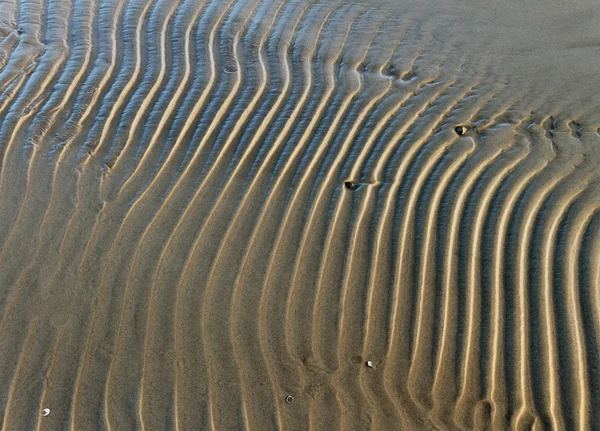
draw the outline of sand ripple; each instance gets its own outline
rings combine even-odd
[[[475,55],[453,37],[439,37],[435,19],[362,2],[281,0],[4,0],[0,2],[0,415],[2,429],[141,430],[257,430],[600,429],[600,136],[592,119],[557,113],[543,97],[530,99],[493,71],[490,58]]]

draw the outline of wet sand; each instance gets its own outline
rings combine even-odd
[[[0,419],[3,430],[434,430],[600,430],[600,33],[597,7],[590,2],[481,2],[250,0],[0,0]]]

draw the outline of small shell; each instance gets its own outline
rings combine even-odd
[[[42,415],[45,417],[49,416],[50,413],[50,409],[48,408],[44,408],[42,411]]]
[[[371,361],[367,361],[366,364],[367,367],[371,368],[375,368],[375,364]]]
[[[294,397],[290,395],[288,395],[285,399],[286,402],[288,403],[292,403],[294,401]]]
[[[463,125],[458,125],[460,126],[456,126],[454,130],[458,135],[463,136],[467,133],[468,129],[467,127]]]
[[[359,186],[360,185],[352,181],[346,181],[345,180],[344,185],[348,190],[354,190],[358,189]]]

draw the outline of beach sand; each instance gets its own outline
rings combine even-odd
[[[389,0],[0,0],[0,421],[4,430],[441,430],[600,430],[600,10],[592,1]]]

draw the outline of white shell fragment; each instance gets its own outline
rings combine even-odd
[[[366,364],[367,367],[371,368],[375,368],[375,364],[371,361],[367,361]]]
[[[50,413],[50,409],[48,408],[44,408],[42,411],[42,415],[45,417],[49,416]]]

